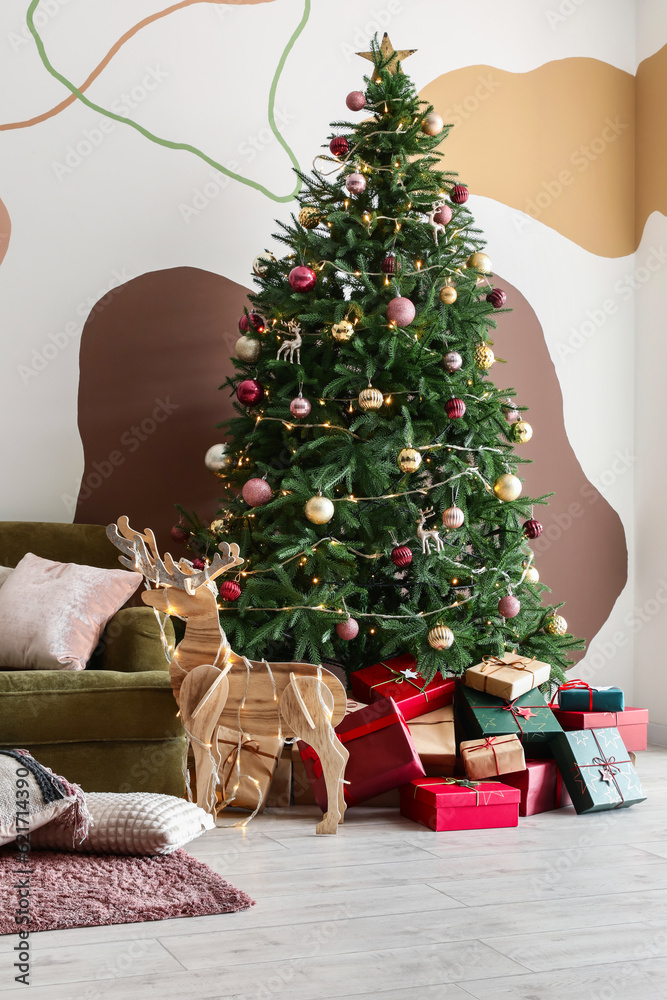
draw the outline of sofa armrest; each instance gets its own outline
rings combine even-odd
[[[90,666],[105,670],[128,672],[153,671],[157,670],[168,671],[169,665],[162,647],[159,626],[152,608],[144,607],[131,607],[122,609],[114,615],[104,632],[95,660]],[[167,617],[164,624],[165,633],[168,643],[173,647],[175,643],[172,621]]]

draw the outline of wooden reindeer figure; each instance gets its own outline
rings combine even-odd
[[[436,545],[436,551],[440,551],[444,548],[444,544],[436,528],[425,529],[426,518],[434,513],[434,507],[419,511],[420,516],[417,522],[418,527],[417,532],[418,537],[422,543],[422,552],[425,554],[430,554],[430,540],[434,541]]]
[[[329,796],[327,813],[317,827],[317,833],[335,833],[344,813],[343,782],[347,753],[332,729],[345,715],[346,693],[340,681],[323,667],[308,663],[253,661],[232,651],[220,622],[215,578],[243,562],[236,544],[221,543],[212,561],[202,570],[195,569],[190,561],[183,558],[176,562],[169,553],[160,556],[153,532],[147,528],[142,534],[131,528],[126,516],[107,527],[107,535],[120,551],[119,561],[128,568],[143,573],[149,589],[142,594],[143,602],[163,613],[176,616],[186,621],[185,635],[173,653],[170,666],[170,680],[187,731],[205,744],[200,750],[215,750],[214,730],[219,725],[252,733],[254,737],[276,736],[281,727],[283,736],[302,738],[316,750],[323,749],[322,765]],[[210,701],[201,679],[193,687],[187,676],[203,664],[224,674],[228,689],[211,671],[206,675],[215,690]],[[196,733],[189,727],[202,711],[207,719]],[[213,704],[220,708],[217,720],[205,706]]]
[[[290,332],[293,338],[292,340],[284,340],[278,350],[277,355],[278,360],[284,355],[286,359],[289,353],[289,361],[293,364],[295,355],[297,363],[300,364],[300,348],[302,344],[301,327],[299,323],[294,320],[290,320],[287,325]]]

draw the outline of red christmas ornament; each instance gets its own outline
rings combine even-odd
[[[526,535],[529,539],[535,539],[540,536],[543,530],[543,525],[535,519],[531,519],[523,523],[523,528]]]
[[[205,561],[201,558],[197,557],[192,560],[192,565],[195,569],[200,570],[204,569],[206,565]]]
[[[464,401],[457,397],[453,397],[445,402],[445,410],[449,419],[458,419],[464,416],[466,409]]]
[[[492,304],[495,309],[501,308],[506,302],[506,294],[501,288],[495,288],[486,296],[486,300]]]
[[[332,154],[337,157],[345,156],[349,150],[349,142],[345,137],[339,136],[333,138],[330,142],[329,147]]]
[[[400,270],[400,263],[395,256],[390,254],[385,257],[381,263],[381,271],[386,274],[394,274],[398,270]]]
[[[443,205],[433,216],[434,222],[440,225],[446,226],[451,221],[453,213],[451,207],[447,205]]]
[[[228,601],[235,601],[241,596],[241,588],[237,582],[229,580],[223,582],[220,588],[220,595],[223,600]]]
[[[353,640],[358,634],[359,630],[359,626],[356,620],[350,617],[347,620],[339,622],[336,626],[336,631],[339,637],[344,640]]]
[[[347,108],[353,111],[361,111],[365,106],[366,102],[366,98],[364,93],[360,91],[353,91],[346,96],[346,104]]]
[[[406,545],[402,545],[394,548],[391,553],[391,560],[397,567],[401,568],[407,566],[412,562],[413,556],[412,550]]]
[[[188,541],[190,535],[190,531],[186,529],[181,525],[174,525],[170,530],[170,534],[173,541],[182,544]]]
[[[243,333],[247,333],[251,324],[255,331],[263,334],[266,328],[264,318],[259,314],[255,312],[250,312],[249,316],[244,313],[239,320],[238,328]]]
[[[263,399],[264,393],[264,389],[261,383],[256,379],[246,379],[239,384],[237,388],[237,397],[240,403],[246,406],[255,406]]]
[[[242,490],[242,495],[244,499],[250,506],[255,507],[263,506],[271,500],[272,492],[271,488],[266,480],[258,478],[252,478],[245,483]]]
[[[291,270],[288,277],[289,284],[293,291],[304,293],[313,289],[317,279],[316,272],[308,266],[300,265]]]
[[[506,595],[499,600],[498,605],[498,611],[501,616],[505,618],[513,618],[519,613],[521,606],[520,601],[512,595]]]
[[[414,319],[416,314],[416,310],[412,301],[406,297],[400,296],[392,299],[388,304],[386,310],[386,317],[389,322],[392,322],[401,327],[409,325]]]
[[[463,204],[468,200],[469,194],[468,188],[465,185],[457,184],[451,189],[449,196],[451,201],[458,205]]]

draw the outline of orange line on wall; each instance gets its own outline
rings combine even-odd
[[[133,26],[114,44],[95,69],[78,89],[81,93],[85,92],[100,74],[123,45],[144,27],[180,9],[199,3],[206,3],[232,5],[244,5],[271,2],[273,0],[180,0],[180,2],[145,18]],[[76,94],[70,94],[67,98],[49,110],[30,119],[13,123],[0,124],[0,131],[23,128],[38,124],[58,114],[77,100]]]

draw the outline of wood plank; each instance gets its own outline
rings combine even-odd
[[[488,980],[467,981],[464,988],[476,1000],[566,1000],[628,1000],[632,997],[638,1000],[664,1000],[667,975],[667,960],[662,959],[604,964],[575,970],[563,969],[540,974],[532,973],[526,975]]]

